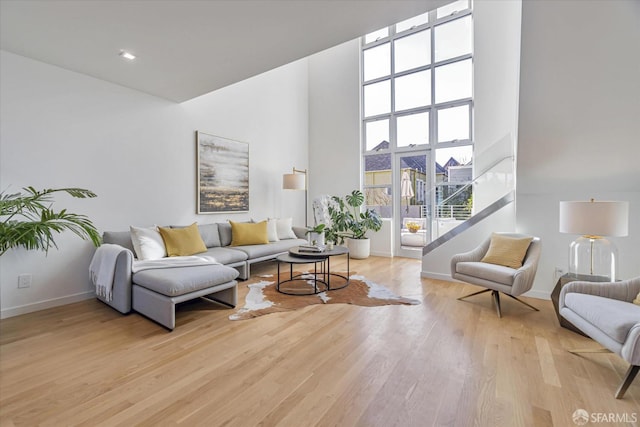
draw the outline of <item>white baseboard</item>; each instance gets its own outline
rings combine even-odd
[[[531,290],[521,295],[527,297],[528,297],[545,300],[550,300],[551,298],[551,291],[545,291]]]
[[[89,292],[84,292],[57,298],[50,299],[15,307],[11,307],[0,310],[0,319],[3,319],[33,312],[77,302],[88,299],[95,298],[95,291],[87,291]]]
[[[421,273],[421,277],[423,278],[441,280],[453,282],[460,282],[458,281],[453,279],[450,275],[441,273],[430,272],[422,271]]]
[[[370,254],[372,256],[385,257],[389,258],[393,257],[393,254],[391,252],[387,252],[371,251]]]

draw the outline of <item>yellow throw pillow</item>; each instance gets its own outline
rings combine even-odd
[[[207,248],[200,234],[196,223],[194,223],[188,227],[175,229],[162,227],[158,227],[160,233],[165,244],[168,256],[187,256],[199,253],[206,252]]]
[[[256,223],[241,223],[230,221],[232,237],[231,246],[242,246],[247,245],[268,244],[269,242],[267,228],[267,220]]]
[[[516,269],[521,267],[528,248],[533,237],[515,238],[492,233],[490,245],[488,250],[484,257],[481,261],[487,263],[501,265]]]
[[[639,305],[640,305],[640,292],[639,292],[635,299],[633,301],[634,304]]]

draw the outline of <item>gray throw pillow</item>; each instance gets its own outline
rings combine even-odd
[[[220,241],[221,246],[228,246],[230,245],[232,240],[232,236],[231,225],[227,222],[225,223],[217,223]]]
[[[198,224],[197,226],[200,234],[207,248],[216,247],[220,247],[221,245],[218,229],[218,224]],[[184,228],[187,226],[180,226],[172,225],[171,228],[177,228],[175,229]]]
[[[218,228],[218,224],[206,224],[198,225],[198,229],[207,248],[223,246],[221,244]]]

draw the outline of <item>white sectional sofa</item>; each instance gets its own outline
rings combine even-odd
[[[279,255],[287,252],[291,248],[306,243],[305,237],[306,229],[302,227],[292,227],[286,238],[277,239],[266,244],[232,246],[232,226],[228,223],[198,224],[198,230],[206,247],[206,252],[197,254],[214,258],[219,264],[184,266],[169,268],[146,268],[139,271],[135,268],[137,261],[130,231],[108,231],[103,233],[103,243],[113,245],[109,249],[118,251],[115,261],[112,291],[108,297],[98,293],[97,298],[122,313],[138,312],[171,330],[175,329],[175,304],[201,297],[235,308],[237,301],[237,279],[246,280],[250,275],[250,266],[255,263],[274,259]],[[173,226],[170,228],[181,228],[181,226]]]

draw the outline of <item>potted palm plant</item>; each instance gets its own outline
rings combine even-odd
[[[57,248],[54,238],[54,233],[59,233],[66,230],[71,231],[82,238],[90,240],[95,246],[99,246],[101,242],[100,234],[90,220],[84,215],[80,215],[69,212],[65,209],[56,212],[51,208],[52,194],[58,192],[65,192],[75,198],[92,198],[96,196],[92,191],[78,188],[47,189],[39,191],[31,187],[23,188],[24,192],[7,194],[0,191],[0,257],[12,248],[23,247],[28,250],[42,250],[46,252],[52,246]]]
[[[329,212],[332,224],[325,231],[325,236],[327,240],[334,241],[337,245],[346,242],[352,258],[361,259],[367,258],[370,253],[370,240],[367,236],[367,231],[379,231],[382,226],[382,221],[378,213],[371,209],[360,210],[364,200],[364,194],[359,190],[354,190],[343,198],[336,196],[331,197],[336,204],[329,206]]]

